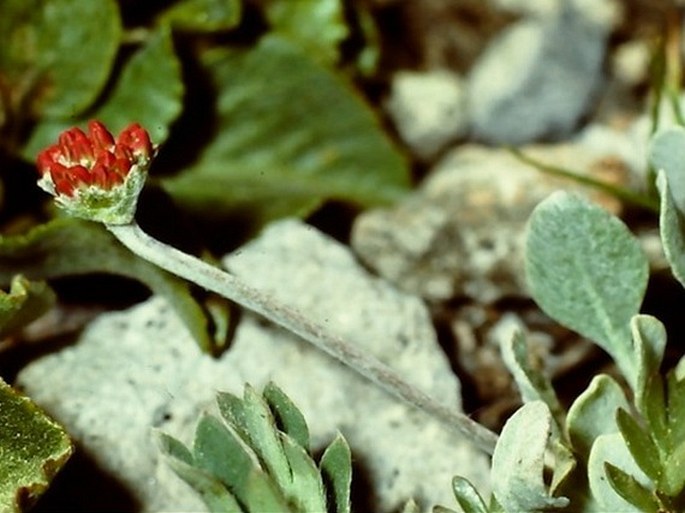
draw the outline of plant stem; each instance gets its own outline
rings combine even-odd
[[[299,336],[340,361],[395,396],[428,413],[453,430],[457,430],[485,452],[492,455],[497,439],[497,435],[468,417],[439,403],[407,382],[398,374],[376,358],[360,350],[354,345],[331,333],[323,326],[310,320],[298,311],[249,286],[233,275],[152,238],[134,222],[126,225],[106,225],[109,230],[127,247],[137,255],[174,274],[234,301]]]

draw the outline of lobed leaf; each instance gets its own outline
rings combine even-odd
[[[632,387],[636,388],[639,363],[634,353],[629,324],[632,317],[638,313],[646,288],[648,277],[648,262],[637,241],[622,222],[598,206],[566,192],[556,192],[536,207],[529,221],[526,249],[526,265],[527,279],[533,298],[546,313],[561,323],[594,341],[611,355]]]
[[[408,172],[406,162],[392,145],[369,108],[352,93],[347,83],[330,71],[312,61],[303,50],[279,37],[267,36],[252,50],[210,53],[203,61],[217,92],[216,105],[215,134],[193,164],[179,175],[162,179],[162,185],[180,205],[198,215],[211,218],[233,214],[246,215],[258,224],[274,218],[290,215],[306,215],[327,199],[347,200],[362,205],[370,205],[395,200],[407,190]]]
[[[123,246],[101,225],[71,218],[60,218],[34,228],[25,235],[5,237],[0,235],[0,283],[8,283],[14,274],[22,273],[31,279],[49,279],[66,276],[104,272],[137,279],[148,286],[154,293],[164,296],[188,328],[202,350],[210,351],[212,344],[207,332],[207,320],[201,308],[190,294],[188,284],[176,277],[137,257]]]
[[[33,402],[18,393],[0,378],[0,511],[18,513],[37,499],[47,488],[51,480],[71,455],[73,448],[69,439],[63,428],[45,415]]]

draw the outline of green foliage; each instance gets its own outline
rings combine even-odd
[[[11,106],[11,111],[25,108],[24,98],[29,103],[27,112],[12,112],[16,115],[70,118],[81,113],[93,102],[103,89],[112,69],[121,38],[121,25],[117,3],[113,0],[104,0],[96,2],[82,2],[78,0],[4,0],[0,20],[0,69],[10,86],[14,86],[17,103]]]
[[[152,291],[165,297],[183,320],[200,347],[210,351],[212,342],[207,332],[207,320],[201,308],[189,293],[188,284],[179,279],[136,257],[111,236],[102,225],[70,218],[61,218],[40,226],[21,236],[6,237],[0,236],[0,283],[8,283],[14,274],[23,273],[31,279],[50,279],[65,276],[104,272],[136,279],[146,284]]]
[[[526,249],[527,276],[533,297],[550,316],[596,342],[612,356],[633,393],[627,398],[623,385],[607,375],[597,375],[564,414],[550,383],[541,372],[529,364],[524,338],[519,334],[502,346],[503,358],[520,389],[525,405],[508,420],[496,447],[492,465],[493,499],[507,511],[546,511],[566,506],[578,512],[604,512],[608,511],[676,513],[685,509],[685,358],[673,369],[665,373],[661,371],[666,344],[666,329],[658,319],[638,313],[646,287],[647,264],[636,240],[621,222],[598,207],[567,193],[556,193],[538,206],[530,219]],[[685,129],[673,128],[656,134],[649,149],[661,200],[660,227],[664,249],[675,277],[685,286],[685,207],[685,151]],[[490,511],[472,486],[463,479],[455,481],[455,494],[464,511],[482,513]],[[545,473],[545,460],[551,467]]]
[[[206,414],[198,424],[192,451],[167,435],[161,434],[162,449],[173,470],[200,494],[210,511],[249,512],[274,511],[285,512],[315,512],[350,513],[351,456],[349,448],[340,434],[325,450],[318,466],[309,454],[307,425],[301,413],[283,392],[271,382],[260,395],[247,385],[242,399],[227,393],[219,393],[217,401],[224,421]]]
[[[264,221],[282,216],[307,215],[329,197],[367,205],[398,199],[408,184],[406,164],[380,129],[370,110],[350,91],[348,85],[337,75],[319,65],[297,46],[280,37],[268,35],[254,48],[242,51],[212,53],[204,61],[218,95],[216,105],[218,131],[203,150],[198,160],[180,175],[163,180],[163,186],[180,205],[205,217],[222,212],[246,212],[249,218]]]
[[[72,451],[71,442],[62,428],[48,417],[29,399],[21,395],[0,378],[0,512],[18,512],[36,500],[47,488],[50,481],[68,459]],[[10,293],[0,292],[0,338],[20,328],[42,314],[53,303],[54,295],[45,284],[31,282],[21,277],[14,277]]]
[[[648,276],[648,263],[637,242],[623,223],[601,208],[568,193],[557,192],[541,203],[532,214],[529,224],[526,253],[526,273],[532,295],[543,310],[558,321],[594,341],[611,355],[631,385],[635,387],[637,383],[638,365],[634,354],[629,324],[632,317],[638,313],[646,288]]]
[[[0,289],[0,339],[28,324],[43,314],[55,303],[55,293],[44,282],[32,282],[21,276],[16,276],[12,278],[9,294]]]
[[[265,222],[281,216],[306,216],[330,199],[366,206],[390,201],[402,195],[410,182],[407,163],[384,133],[373,111],[354,90],[345,73],[335,68],[341,42],[350,34],[340,1],[304,2],[270,1],[254,4],[270,26],[250,44],[225,42],[224,35],[243,26],[241,0],[179,0],[146,7],[148,26],[130,26],[140,8],[136,2],[56,0],[9,0],[3,3],[0,30],[0,151],[14,159],[11,166],[0,165],[0,191],[5,191],[3,181],[13,173],[27,173],[21,159],[31,161],[65,129],[98,118],[116,133],[133,121],[145,126],[160,149],[160,160],[153,164],[151,186],[157,188],[146,211],[155,212],[154,201],[171,196],[175,208],[191,214],[194,222],[207,224],[196,233],[234,233],[239,218],[240,235],[255,233]],[[18,253],[5,250],[18,239],[8,237],[0,243],[0,283],[7,283],[14,273],[46,278],[102,272],[124,275],[141,281],[170,298],[203,349],[211,349],[206,319],[185,286],[120,252],[100,232],[87,241],[93,229],[86,224],[36,226],[24,239],[34,250],[47,243],[61,264],[50,269],[48,258],[32,259],[32,248]],[[6,191],[20,207],[6,216],[7,226],[41,218],[43,213],[21,211],[34,203],[35,191],[29,180],[12,180],[12,190]],[[101,266],[83,256],[94,248],[109,255]],[[228,333],[226,316],[215,317]],[[73,237],[75,241],[57,240],[57,234]],[[35,236],[49,237],[50,243],[39,242]],[[32,198],[24,208],[23,198]]]
[[[0,512],[18,512],[36,500],[47,488],[50,481],[68,459],[72,452],[72,445],[67,435],[61,427],[49,418],[31,401],[15,391],[0,378],[0,477]]]
[[[344,19],[342,0],[295,1],[287,0],[261,0],[265,15],[275,32],[299,44],[316,59],[326,64],[335,64],[339,58],[339,44],[347,37],[349,32]]]

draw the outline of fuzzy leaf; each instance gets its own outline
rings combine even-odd
[[[659,484],[659,489],[663,491],[668,495],[672,497],[676,497],[681,494],[685,485],[685,439],[667,456],[662,469],[664,470],[662,478]]]
[[[645,404],[648,384],[650,379],[659,373],[666,343],[666,330],[662,323],[654,317],[646,315],[636,315],[631,321],[631,329],[636,352],[638,356],[638,373],[636,394],[636,403],[642,413],[645,408]]]
[[[630,414],[624,409],[620,408],[617,413],[617,423],[624,440],[629,450],[635,461],[646,475],[654,482],[659,482],[662,471],[658,448],[655,443],[650,434],[644,430]]]
[[[606,463],[605,468],[606,474],[610,484],[621,497],[635,506],[643,513],[658,513],[661,511],[660,506],[654,495],[647,489],[639,483],[636,479],[610,463]]]
[[[685,287],[685,221],[683,215],[678,209],[672,195],[670,182],[663,170],[659,170],[656,182],[660,195],[661,200],[660,217],[660,230],[661,238],[665,255],[671,267],[672,272],[676,279]]]
[[[21,276],[15,276],[12,280],[9,294],[0,290],[0,339],[8,334],[25,326],[46,312],[55,303],[55,294],[44,282],[31,282]]]
[[[71,218],[60,218],[35,228],[25,235],[6,237],[0,236],[0,284],[8,283],[14,275],[21,273],[32,279],[49,279],[65,276],[104,272],[136,279],[146,284],[154,292],[165,297],[186,325],[200,347],[207,351],[211,349],[211,342],[207,332],[206,319],[200,307],[190,295],[188,285],[181,280],[140,259],[123,246],[101,225]]]
[[[266,18],[275,32],[301,45],[308,53],[321,62],[327,64],[335,64],[339,58],[339,45],[348,35],[348,29],[345,23],[342,1],[338,0],[299,1],[285,0],[263,0],[262,2]]]
[[[381,129],[369,108],[353,94],[342,79],[314,62],[299,48],[277,36],[264,37],[253,50],[211,53],[204,61],[218,95],[215,107],[218,119],[207,121],[216,125],[217,131],[196,162],[177,176],[163,179],[162,184],[178,203],[198,215],[213,218],[239,213],[258,224],[274,218],[289,215],[305,215],[326,199],[333,198],[368,205],[395,200],[405,192],[408,184],[407,164]]]
[[[89,111],[79,118],[70,118],[66,120],[47,120],[38,124],[32,133],[29,141],[23,151],[25,158],[33,160],[38,152],[55,141],[61,132],[77,124],[85,125],[89,119],[99,119],[115,134],[131,123],[137,122],[147,129],[154,144],[161,144],[168,138],[170,124],[180,115],[184,89],[179,61],[175,53],[169,29],[158,29],[141,49],[137,51],[125,65],[111,92],[95,110]]]
[[[682,215],[685,214],[685,128],[677,126],[662,131],[655,135],[650,142],[649,153],[649,161],[651,165],[657,172],[663,171],[667,179],[674,203]]]
[[[282,446],[292,473],[292,483],[287,492],[288,501],[295,505],[296,509],[303,511],[326,512],[326,499],[321,475],[317,467],[305,449],[286,435],[280,435]]]
[[[229,424],[243,437],[245,442],[253,449],[260,461],[282,491],[290,490],[292,482],[291,471],[283,447],[276,429],[275,420],[264,399],[250,386],[246,385],[242,402],[230,394],[219,393],[217,400],[220,411]]]
[[[614,511],[624,513],[642,513],[638,509],[620,496],[610,483],[606,474],[606,462],[610,463],[627,474],[632,476],[644,487],[650,487],[650,482],[634,461],[620,433],[600,435],[593,444],[588,461],[588,480],[593,495],[600,507],[599,511]]]
[[[667,376],[668,410],[668,431],[675,445],[679,444],[685,440],[685,379],[681,378],[679,379],[676,372],[672,369]],[[674,447],[670,447],[671,451]]]
[[[616,420],[616,411],[620,408],[630,408],[620,385],[614,379],[606,375],[598,375],[593,378],[589,386],[575,401],[570,408],[567,417],[567,428],[569,437],[576,452],[587,462],[591,448],[594,442],[600,435],[618,433],[619,429]]]
[[[539,370],[530,365],[525,338],[521,332],[516,332],[512,338],[502,342],[501,349],[503,360],[516,382],[524,402],[530,402],[541,399],[548,407],[560,430],[564,423],[564,412],[549,379]]]
[[[466,479],[457,475],[452,481],[452,486],[455,497],[459,505],[465,513],[488,513],[488,509],[480,495],[474,486]]]
[[[84,2],[80,0],[3,0],[0,24],[0,68],[8,86],[31,100],[30,106],[33,116],[68,117],[75,116],[91,105],[103,88],[111,71],[120,42],[121,24],[117,3],[113,0],[101,0],[94,2]]]
[[[526,268],[528,281],[533,297],[543,310],[556,320],[597,343],[612,356],[634,390],[638,374],[638,361],[634,354],[629,325],[631,318],[638,313],[646,288],[648,276],[648,262],[637,241],[622,222],[600,207],[569,193],[557,191],[535,208],[529,223],[526,251]]]
[[[263,396],[276,419],[280,429],[288,435],[304,449],[309,451],[309,431],[304,417],[287,395],[271,381],[265,387],[263,391]]]
[[[286,499],[276,487],[271,480],[262,478],[262,474],[257,472],[252,472],[248,477],[248,498],[247,507],[248,511],[256,513],[263,512],[294,513],[300,513],[289,505]]]
[[[525,404],[509,418],[503,429],[493,455],[492,461],[491,480],[493,484],[493,493],[506,511],[533,512],[543,509],[562,508],[569,504],[566,497],[550,497],[543,479],[544,458],[547,442],[551,432],[552,419],[548,408],[541,400]]]
[[[68,436],[60,426],[50,419],[33,403],[27,398],[19,394],[0,378],[0,511],[11,513],[21,511],[31,503],[46,490],[50,481],[68,459],[72,452],[72,446]]]
[[[184,31],[193,32],[209,33],[228,30],[237,26],[241,18],[241,0],[180,0],[162,13],[158,20],[159,24],[169,24],[175,29]]]
[[[329,496],[333,497],[335,502],[335,508],[334,513],[350,513],[351,509],[350,499],[352,475],[351,458],[350,448],[342,435],[338,434],[331,444],[325,450],[321,458],[320,465],[320,469],[329,490]]]
[[[197,426],[193,448],[193,457],[194,465],[206,471],[211,475],[217,478],[240,502],[244,503],[248,502],[248,477],[254,472],[259,473],[260,469],[256,464],[253,454],[246,449],[236,436],[227,429],[219,419],[209,415],[204,415]]]
[[[167,457],[167,462],[174,472],[184,481],[196,491],[207,507],[210,513],[245,513],[233,496],[229,493],[220,481],[208,472],[200,468],[195,467],[182,460],[171,457]]]

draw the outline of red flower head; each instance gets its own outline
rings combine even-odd
[[[139,124],[133,124],[124,129],[116,140],[100,121],[91,121],[88,125],[88,135],[78,128],[69,129],[60,135],[57,143],[40,152],[37,158],[37,166],[42,178],[37,182],[45,190],[55,196],[58,205],[74,215],[111,224],[125,224],[133,218],[136,202],[155,151],[148,134]]]

